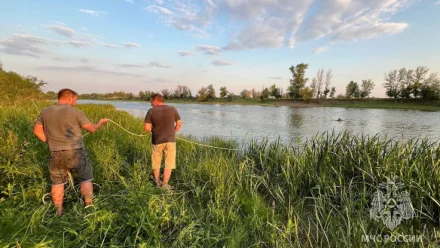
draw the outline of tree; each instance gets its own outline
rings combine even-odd
[[[174,92],[174,98],[192,98],[192,95],[190,89],[186,86],[182,85],[178,85]]]
[[[411,89],[411,93],[412,93],[414,98],[417,98],[421,96],[421,88],[424,83],[425,83],[427,74],[428,74],[429,70],[427,67],[418,66],[414,72],[413,83]]]
[[[308,64],[301,63],[296,66],[296,67],[292,66],[288,69],[290,70],[292,74],[292,78],[290,81],[290,85],[288,89],[289,97],[297,99],[301,98],[300,94],[300,90],[304,87],[308,80],[308,78],[305,78],[306,69],[308,68]]]
[[[332,77],[333,77],[332,71],[333,70],[329,69],[326,74],[325,80],[324,97],[325,98],[327,98],[328,93],[329,95],[330,90],[330,86]]]
[[[312,98],[315,97],[315,93],[316,95],[316,99],[317,97],[317,80],[315,76],[314,79],[313,77],[310,85],[310,89],[312,90]]]
[[[332,87],[330,93],[330,98],[334,98],[336,92],[335,87]]]
[[[227,96],[228,92],[226,88],[227,87],[221,87],[220,90],[220,98],[223,98]]]
[[[199,102],[203,102],[208,100],[207,88],[203,87],[199,90],[198,95],[198,100]]]
[[[251,91],[250,91],[246,89],[245,89],[241,91],[240,94],[241,98],[246,98],[244,99],[251,98]]]
[[[261,94],[261,92],[257,91],[254,89],[252,89],[251,92],[252,98],[260,98]]]
[[[360,96],[360,92],[358,83],[353,81],[351,81],[346,87],[346,95],[344,95],[348,98],[353,98],[351,97],[358,98]]]
[[[317,92],[317,98],[321,98],[323,94],[322,88],[324,81],[324,69],[322,68],[320,69],[319,69],[316,76]]]
[[[264,88],[260,96],[260,98],[263,102],[265,98],[266,99],[269,98],[270,94],[270,90],[266,87],[267,88]]]
[[[270,88],[270,96],[275,97],[273,98],[280,99],[282,96],[281,89],[276,87],[276,84],[273,84]]]
[[[371,93],[371,92],[374,87],[374,81],[373,83],[371,79],[367,79],[369,80],[362,80],[360,92],[360,97],[363,98],[368,97]]]
[[[166,99],[169,99],[171,95],[171,92],[169,90],[165,89],[164,88],[161,92],[162,96]]]
[[[386,90],[386,94],[388,97],[397,99],[400,93],[400,87],[398,81],[398,74],[397,70],[392,70],[394,71],[390,71],[386,76],[385,74],[385,80],[386,82],[382,85],[384,86]]]
[[[301,99],[306,102],[310,100],[313,96],[313,92],[311,88],[307,87],[300,89],[300,91]]]
[[[214,100],[216,96],[215,94],[215,90],[212,84],[208,86],[207,89],[207,97],[209,101],[210,101]]]
[[[413,78],[412,80],[412,75],[413,71],[411,70],[406,70],[406,68],[403,68],[398,71],[397,80],[397,82],[399,86],[399,97],[408,99],[411,98],[412,84]]]
[[[436,73],[431,73],[429,77],[422,86],[421,89],[421,93],[420,93],[422,98],[428,100],[436,100],[440,99],[440,79],[438,78]]]

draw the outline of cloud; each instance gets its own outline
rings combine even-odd
[[[75,30],[72,29],[67,27],[64,25],[48,25],[47,28],[54,31],[60,35],[66,36],[69,37],[73,37],[75,34]]]
[[[403,31],[408,27],[408,23],[379,23],[371,26],[360,27],[356,26],[350,27],[340,31],[331,37],[331,41],[334,42],[351,41],[355,41],[365,39],[369,39],[374,38],[385,35],[391,35],[399,33]]]
[[[221,50],[220,47],[215,46],[203,45],[199,45],[198,44],[197,49],[203,52],[208,55],[219,55]]]
[[[106,15],[107,13],[108,12],[102,11],[87,10],[85,9],[79,9],[80,12],[95,16]]]
[[[44,47],[53,42],[55,42],[44,38],[26,34],[15,34],[8,39],[0,39],[0,51],[4,53],[8,54],[38,58],[43,54],[48,53]]]
[[[80,61],[82,63],[88,63],[91,61],[89,59],[85,58],[81,58]]]
[[[154,61],[150,62],[149,66],[152,67],[167,68],[171,68],[171,66],[162,64],[158,62]]]
[[[140,68],[144,67],[144,65],[136,64],[116,64],[118,65],[114,65],[114,66],[122,68]]]
[[[440,5],[440,0],[439,0],[434,4]]]
[[[59,57],[55,57],[51,59],[53,60],[62,62],[66,62],[71,61],[71,59]]]
[[[133,0],[124,0],[125,2],[133,4],[134,3]]]
[[[100,44],[103,46],[109,48],[121,48],[123,47],[119,45],[107,44]]]
[[[173,27],[177,29],[191,33],[197,37],[204,38],[209,37],[208,33],[204,29],[208,27],[212,21],[215,15],[214,15],[217,9],[217,5],[211,0],[189,2],[191,1],[167,1],[167,6],[164,5],[165,1],[161,0],[155,0],[156,5],[150,5],[144,10],[157,14],[167,26]]]
[[[136,43],[129,42],[125,42],[124,44],[123,42],[123,46],[127,48],[131,48],[140,47],[140,44]]]
[[[189,56],[193,55],[193,53],[189,51],[178,51],[178,54],[183,57]]]
[[[68,43],[73,46],[77,48],[82,48],[89,47],[93,45],[91,42],[87,42],[72,40],[73,41],[69,41]]]
[[[145,10],[151,12],[158,14],[166,15],[168,16],[172,16],[173,14],[174,13],[170,10],[166,8],[156,5],[150,5],[146,7]]]
[[[231,65],[231,63],[227,61],[215,60],[211,63],[214,65],[219,66],[227,66]]]
[[[320,47],[313,50],[313,53],[317,54],[320,53],[325,52],[327,49],[327,47],[323,46],[325,47]]]
[[[46,70],[56,71],[67,72],[79,73],[94,74],[102,74],[119,76],[128,77],[146,77],[143,75],[128,73],[119,72],[112,70],[107,70],[101,69],[91,66],[75,66],[71,67],[59,66],[44,66],[42,67],[38,67],[39,69]]]

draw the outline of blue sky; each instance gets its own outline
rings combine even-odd
[[[213,84],[217,90],[223,86],[237,94],[244,89],[257,89],[274,84],[286,90],[291,76],[288,68],[299,63],[309,63],[307,75],[311,80],[320,68],[331,69],[334,74],[330,85],[336,87],[337,93],[344,93],[346,84],[352,80],[372,79],[376,85],[372,96],[384,96],[383,79],[386,72],[403,67],[412,68],[425,65],[433,72],[440,72],[440,0],[432,0],[229,0],[80,0],[70,1],[48,0],[7,0],[2,2],[2,14],[0,18],[0,59],[6,70],[13,70],[25,75],[36,76],[48,82],[46,90],[56,90],[67,87],[77,89],[80,93],[122,91],[137,93],[141,90],[159,91],[163,89],[174,90],[177,85],[188,85],[194,96],[202,86]]]

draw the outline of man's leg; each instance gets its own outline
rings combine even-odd
[[[91,181],[85,181],[87,182],[83,182],[80,184],[80,188],[81,194],[82,194],[84,198],[85,206],[91,205],[92,204],[93,196],[93,185]]]
[[[153,143],[152,148],[152,167],[154,179],[156,183],[156,184],[159,188],[162,184],[162,182],[160,180],[160,171],[162,156],[163,151],[164,147],[165,144],[161,144],[155,145]]]
[[[54,204],[56,208],[56,211],[58,216],[62,216],[63,212],[63,208],[64,192],[64,184],[58,184],[56,185],[52,185],[51,192],[52,199]]]
[[[169,187],[168,185],[171,175],[173,169],[175,169],[176,161],[176,143],[174,142],[170,142],[166,143],[166,148],[164,149],[165,155],[165,165],[163,183],[164,187]]]

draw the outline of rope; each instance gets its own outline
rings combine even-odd
[[[200,146],[212,148],[217,149],[226,150],[237,151],[240,149],[235,149],[220,147],[208,145],[203,144],[190,141],[182,138],[176,137],[176,139],[189,143]],[[126,129],[119,124],[114,121],[110,119],[107,120],[109,121],[116,125],[123,130],[128,133],[134,136],[140,137],[144,137],[149,135],[144,135],[136,134]],[[83,136],[84,138],[88,133]]]

